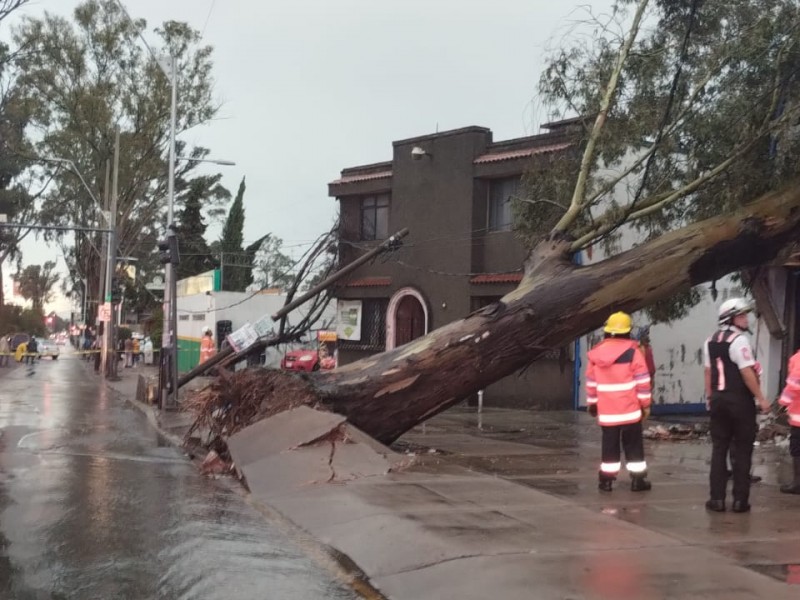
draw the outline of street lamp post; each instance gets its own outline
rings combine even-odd
[[[107,304],[111,302],[111,290],[116,251],[116,193],[119,145],[119,130],[117,130],[115,143],[114,170],[114,188],[111,200],[111,211],[106,211],[87,183],[73,161],[68,159],[56,157],[47,157],[43,160],[66,165],[79,179],[105,220],[107,227],[108,240],[106,256],[105,289],[104,299]],[[115,375],[116,368],[106,368],[109,355],[113,350],[113,316],[107,323],[103,340],[102,359],[104,376],[108,378]],[[87,292],[88,286],[84,278],[84,324],[87,320]]]
[[[175,408],[178,400],[178,360],[177,275],[175,268],[177,256],[173,256],[165,267],[164,310],[165,330],[166,335],[162,336],[160,400],[161,408]],[[177,249],[177,240],[168,240],[177,235],[174,220],[174,190],[175,168],[177,160],[214,163],[220,165],[235,165],[230,161],[194,158],[188,157],[176,157],[177,78],[177,61],[175,56],[169,56],[158,62],[171,84],[170,137],[168,173],[168,200],[166,229],[169,246]]]

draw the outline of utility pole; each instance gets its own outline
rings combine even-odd
[[[177,352],[178,339],[177,332],[177,281],[174,260],[170,260],[165,266],[164,331],[162,338],[161,367],[160,381],[161,381],[160,400],[161,408],[173,408],[177,405],[178,395],[177,381],[178,377]],[[169,62],[169,71],[168,76],[171,86],[170,142],[168,172],[168,190],[167,235],[168,239],[175,236],[174,223],[174,181],[176,157],[175,139],[176,133],[177,91],[177,79],[176,60],[175,56],[171,56]],[[170,247],[177,247],[177,240],[171,240]]]
[[[112,302],[112,294],[113,276],[115,271],[116,255],[116,220],[118,197],[119,157],[120,135],[118,127],[115,136],[113,175],[110,209],[107,260],[105,278],[105,303],[113,307]],[[103,366],[106,379],[116,379],[118,363],[115,352],[115,322],[114,313],[112,308],[110,319],[106,322],[103,349],[103,357],[106,362]]]

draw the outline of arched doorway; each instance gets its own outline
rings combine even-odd
[[[414,296],[409,295],[402,298],[398,305],[395,320],[395,345],[398,346],[405,344],[425,334],[425,317],[424,310],[421,304]]]
[[[426,334],[428,330],[428,311],[427,306],[420,292],[412,288],[403,288],[392,297],[387,312],[387,337],[386,344],[387,350],[400,346]]]

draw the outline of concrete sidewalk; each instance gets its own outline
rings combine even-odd
[[[416,454],[416,463],[404,471],[334,484],[308,481],[280,489],[265,482],[250,482],[255,496],[324,543],[348,556],[387,597],[397,600],[452,599],[629,599],[698,598],[710,599],[798,598],[800,589],[790,584],[800,578],[800,498],[778,493],[778,476],[788,477],[788,467],[779,460],[783,453],[770,446],[756,448],[755,470],[765,481],[753,487],[751,514],[708,513],[703,506],[707,496],[707,464],[711,449],[707,442],[654,442],[647,445],[653,491],[633,494],[623,478],[612,494],[603,494],[595,488],[599,454],[599,429],[588,415],[570,412],[541,413],[494,409],[477,416],[475,409],[455,408],[401,437],[394,448]],[[111,386],[129,398],[136,392],[133,372]]]

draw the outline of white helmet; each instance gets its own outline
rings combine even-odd
[[[731,298],[720,304],[718,315],[718,320],[719,324],[727,324],[737,315],[749,313],[753,310],[752,306],[749,302],[742,298]]]

